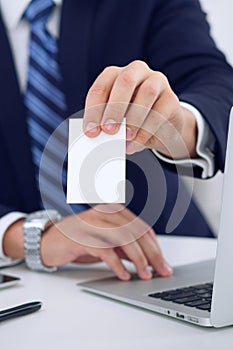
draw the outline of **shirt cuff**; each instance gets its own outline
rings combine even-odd
[[[0,218],[0,267],[2,262],[2,264],[8,263],[6,264],[10,264],[11,262],[14,264],[15,264],[17,260],[16,259],[12,259],[8,257],[5,256],[3,249],[3,239],[6,231],[12,224],[20,219],[25,218],[26,216],[26,214],[21,212],[12,212],[8,214],[7,214]]]
[[[181,106],[189,110],[194,116],[196,120],[197,124],[198,133],[196,149],[196,153],[198,154],[199,158],[191,159],[183,159],[175,160],[167,157],[163,155],[155,150],[153,152],[159,159],[170,164],[177,165],[184,167],[198,166],[202,168],[202,178],[204,179],[208,177],[212,177],[214,173],[214,154],[212,151],[214,148],[215,138],[209,127],[202,116],[200,112],[193,106],[185,102],[180,102]]]

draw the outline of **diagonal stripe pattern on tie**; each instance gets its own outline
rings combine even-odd
[[[65,119],[67,116],[67,109],[65,96],[62,86],[62,80],[58,58],[58,48],[56,40],[50,35],[46,28],[46,24],[51,13],[55,5],[52,0],[32,0],[24,13],[24,18],[30,23],[31,31],[31,35],[29,43],[29,54],[27,87],[24,98],[26,108],[28,129],[31,140],[31,145],[32,155],[36,173],[36,180],[42,199],[41,207],[57,209],[64,216],[79,212],[89,207],[82,205],[67,205],[64,192],[66,188],[66,165],[67,143],[67,123]],[[53,134],[52,138],[49,136]]]

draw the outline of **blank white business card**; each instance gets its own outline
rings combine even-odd
[[[97,137],[91,138],[86,136],[83,131],[83,119],[69,119],[69,136],[68,159],[67,190],[67,203],[71,204],[106,203],[125,203],[125,192],[126,172],[125,168],[126,140],[126,130],[125,121],[121,124],[117,134],[111,135],[107,134],[102,131]]]

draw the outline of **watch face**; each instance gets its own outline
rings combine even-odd
[[[61,219],[61,217],[59,213],[55,210],[42,210],[40,211],[34,212],[28,215],[25,221],[24,226],[25,229],[32,228],[37,228],[43,231],[53,223],[56,222]]]
[[[44,219],[51,220],[58,219],[56,218],[60,215],[59,214],[56,210],[40,210],[42,211],[37,211],[31,214],[29,214],[28,218],[37,219]]]

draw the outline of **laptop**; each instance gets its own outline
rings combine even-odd
[[[233,234],[232,221],[233,211],[232,207],[233,189],[233,109],[232,107],[229,127],[226,159],[222,200],[221,217],[219,229],[216,260],[209,260],[191,264],[175,267],[173,275],[167,278],[155,277],[151,280],[147,281],[143,281],[134,276],[132,280],[128,282],[123,282],[113,277],[78,284],[83,290],[87,291],[159,313],[184,321],[198,325],[208,327],[223,327],[233,324],[233,279],[232,275],[233,265]]]

